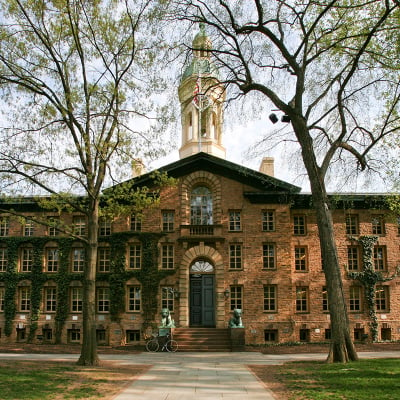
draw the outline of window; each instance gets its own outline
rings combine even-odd
[[[128,268],[131,269],[140,269],[141,267],[141,245],[139,244],[132,244],[130,245],[129,246],[129,259]]]
[[[275,245],[273,244],[264,244],[263,247],[263,269],[274,269],[276,268],[275,257]]]
[[[5,295],[5,289],[4,287],[0,287],[0,312],[4,312]]]
[[[132,214],[130,218],[130,230],[133,231],[141,231],[142,229],[142,218],[140,215]]]
[[[397,219],[397,234],[400,235],[400,216],[398,216]]]
[[[86,218],[83,216],[74,216],[73,219],[73,224],[74,234],[80,236],[85,236],[86,234]]]
[[[356,246],[348,246],[347,250],[348,266],[348,270],[351,271],[355,271],[359,269],[359,248]]]
[[[299,332],[299,338],[300,342],[309,342],[310,340],[310,329],[300,329]]]
[[[264,338],[265,342],[277,342],[278,340],[278,330],[274,329],[266,329],[268,330],[264,330]]]
[[[56,248],[47,248],[46,251],[46,272],[56,272],[58,271],[59,259],[59,250]]]
[[[141,309],[141,290],[139,286],[131,286],[129,287],[128,288],[128,311],[140,311]]]
[[[267,285],[265,286],[264,287],[264,311],[269,311],[269,312],[273,311],[277,311],[277,292],[276,285]]]
[[[374,216],[373,216],[371,221],[372,227],[372,234],[377,235],[382,235],[385,233],[384,226],[384,220],[383,215],[376,215]]]
[[[138,342],[140,341],[140,330],[126,330],[126,341],[127,343]]]
[[[34,232],[34,224],[31,218],[33,217],[26,217],[23,229],[23,235],[26,236],[33,236]]]
[[[101,218],[99,221],[99,236],[110,236],[112,231],[112,221],[105,218]]]
[[[31,272],[33,264],[33,249],[31,248],[22,248],[21,250],[21,254],[20,271],[23,272]]]
[[[306,217],[303,215],[294,215],[293,217],[293,221],[294,235],[305,235],[306,233]]]
[[[358,217],[357,215],[353,214],[347,214],[346,217],[345,221],[346,227],[346,234],[351,235],[357,235],[359,230]]]
[[[162,287],[161,294],[161,309],[165,308],[170,310],[171,312],[174,311],[174,292],[172,288],[168,287]]]
[[[386,259],[386,250],[385,246],[374,246],[373,253],[373,257],[374,267],[376,271],[385,271],[387,270]]]
[[[56,227],[60,226],[60,220],[58,217],[50,216],[52,217],[48,217],[47,220],[48,228],[47,226],[49,236],[55,236],[59,235],[59,231]]]
[[[275,229],[275,212],[273,211],[263,211],[262,214],[262,231],[268,232],[276,230]]]
[[[231,286],[230,289],[230,308],[231,310],[238,309],[242,309],[243,303],[243,293],[242,286]]]
[[[308,312],[308,287],[296,287],[296,311],[299,312]]]
[[[161,268],[164,269],[173,269],[174,267],[174,246],[169,244],[163,244],[161,247]]]
[[[98,249],[98,258],[97,262],[98,266],[98,272],[110,272],[110,248],[108,247],[101,247],[99,248]]]
[[[84,271],[85,261],[85,249],[83,248],[73,248],[72,251],[72,272],[82,272]]]
[[[109,312],[109,305],[110,301],[109,296],[109,288],[107,287],[98,287],[96,291],[97,305],[97,309],[98,313]]]
[[[350,288],[350,292],[349,303],[350,311],[361,311],[361,287],[359,286],[351,286]]]
[[[229,231],[241,231],[241,212],[239,211],[229,211]]]
[[[242,245],[240,244],[231,244],[229,247],[229,268],[232,269],[241,269],[242,267]]]
[[[57,294],[56,287],[45,287],[44,290],[44,308],[45,312],[55,312],[56,310],[56,304]]]
[[[31,297],[31,291],[30,287],[20,287],[19,290],[19,310],[22,312],[30,311]]]
[[[70,343],[79,343],[80,341],[80,329],[68,329],[67,334],[69,344]]]
[[[295,247],[295,270],[298,271],[307,271],[307,248],[305,247]]]
[[[322,310],[325,312],[329,310],[328,305],[328,297],[327,288],[324,286],[322,289]]]
[[[213,225],[213,210],[212,193],[208,188],[203,186],[199,186],[194,189],[191,194],[190,204],[191,210],[191,225]]]
[[[377,286],[375,291],[376,305],[376,310],[379,311],[389,311],[389,297],[388,286]]]
[[[4,248],[0,247],[0,272],[5,272],[7,268],[8,258],[7,252],[7,248]]]
[[[83,301],[82,296],[82,288],[80,287],[75,287],[71,288],[71,311],[74,312],[82,312],[82,305]]]
[[[162,230],[167,232],[169,231],[173,231],[174,229],[174,211],[162,211]]]
[[[3,237],[8,236],[9,232],[9,219],[10,218],[2,216],[4,217],[0,217],[0,237]]]

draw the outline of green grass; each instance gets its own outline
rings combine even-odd
[[[300,362],[288,363],[279,367],[279,371],[276,371],[280,379],[290,391],[289,399],[304,400],[338,400],[392,400],[400,398],[400,359],[370,359],[344,364],[329,364],[318,362]]]
[[[0,360],[0,400],[7,400],[37,400],[90,399],[101,399],[112,398],[121,388],[136,375],[144,371],[147,367],[142,366],[130,367],[121,367],[117,365],[108,364],[97,367],[89,367],[79,366],[71,362],[56,362],[14,361],[6,361]]]

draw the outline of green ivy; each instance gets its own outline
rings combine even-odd
[[[83,281],[83,274],[70,272],[70,257],[72,246],[76,239],[59,237],[8,237],[0,239],[0,245],[6,246],[8,261],[6,273],[0,273],[0,282],[4,282],[5,290],[5,300],[4,304],[5,326],[4,331],[6,336],[10,336],[13,328],[13,321],[17,312],[16,304],[17,288],[20,281],[27,280],[31,281],[31,305],[28,339],[29,343],[34,339],[38,326],[43,289],[46,282],[55,281],[57,285],[57,305],[55,317],[55,343],[61,343],[61,334],[69,312],[69,305],[68,296],[71,281]],[[136,278],[142,285],[142,309],[145,326],[153,323],[158,306],[157,297],[160,281],[167,276],[174,274],[176,270],[158,270],[158,243],[163,234],[122,232],[100,239],[104,243],[109,243],[111,260],[110,273],[97,274],[96,280],[109,282],[110,288],[110,316],[112,321],[119,321],[121,314],[126,310],[125,299],[125,283],[132,278]],[[132,271],[126,270],[126,250],[128,242],[132,237],[142,243],[142,262],[141,269]],[[59,264],[57,273],[49,273],[43,272],[43,264],[45,247],[48,242],[56,242],[59,250]],[[19,247],[32,244],[34,251],[33,264],[31,272],[18,272]]]
[[[379,271],[375,271],[373,260],[373,252],[374,246],[378,239],[378,236],[360,236],[359,238],[351,237],[351,240],[357,241],[362,247],[362,272],[354,272],[348,273],[348,277],[352,279],[357,280],[363,285],[365,294],[370,324],[371,337],[374,342],[378,340],[378,320],[376,310],[376,285],[379,283],[391,280],[397,276],[397,272],[392,276],[386,277]]]

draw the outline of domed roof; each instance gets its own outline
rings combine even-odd
[[[202,22],[200,25],[200,31],[196,35],[193,40],[192,44],[193,54],[193,58],[189,65],[185,69],[183,74],[180,81],[182,81],[192,75],[205,75],[219,79],[218,69],[212,61],[211,61],[209,52],[212,48],[212,43],[205,30],[205,26]]]
[[[204,23],[200,23],[200,30],[196,35],[193,40],[192,44],[192,48],[195,50],[211,50],[212,48],[212,43],[206,32]]]

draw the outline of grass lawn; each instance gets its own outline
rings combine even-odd
[[[250,366],[251,370],[263,381],[271,388],[278,399],[289,400],[338,400],[373,400],[400,399],[400,359],[373,359],[367,360],[363,359],[357,362],[344,364],[328,364],[321,362],[292,362],[277,366]]]
[[[31,400],[38,399],[44,400],[51,399],[59,400],[64,399],[110,399],[130,382],[147,370],[150,366],[134,365],[121,366],[110,362],[102,362],[102,366],[94,367],[77,366],[74,362],[49,362],[27,361],[6,361],[0,360],[0,398],[4,400],[27,399]]]

